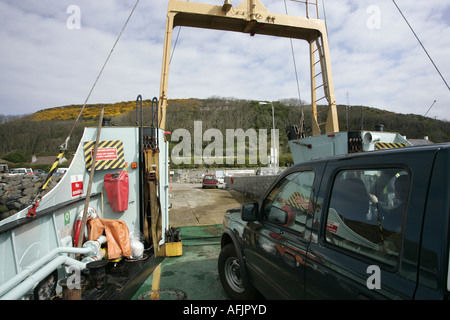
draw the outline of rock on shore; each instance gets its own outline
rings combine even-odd
[[[0,220],[4,219],[25,208],[32,203],[37,194],[44,182],[46,177],[37,175],[18,175],[14,176],[2,175],[0,178]],[[47,187],[46,192],[52,189],[57,184],[61,177],[53,177]]]

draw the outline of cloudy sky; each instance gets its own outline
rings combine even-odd
[[[0,0],[0,114],[28,114],[47,108],[72,104],[83,104],[97,76],[136,0]],[[411,113],[423,115],[433,106],[426,116],[450,121],[450,92],[403,19],[391,0],[319,0],[319,5],[324,2],[328,28],[336,99],[338,104],[365,105],[400,113]],[[273,101],[286,98],[299,98],[289,39],[189,28],[182,27],[170,67],[168,98],[207,98],[213,96]],[[167,5],[168,0],[141,0],[91,96],[88,103],[106,103],[134,100],[140,94],[147,100],[159,95],[160,76]],[[450,85],[450,0],[396,0],[443,76]],[[310,103],[308,46],[304,41],[293,40],[301,99]],[[285,13],[284,0],[261,0],[268,10],[275,13]],[[304,15],[304,4],[286,0],[289,14]],[[202,2],[220,5],[222,0],[196,0]],[[237,6],[242,1],[232,0],[233,5]],[[173,36],[174,42],[178,32],[176,27]],[[322,5],[320,11],[323,18]]]

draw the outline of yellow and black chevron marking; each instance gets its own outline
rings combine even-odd
[[[291,196],[291,197],[285,202],[291,206],[304,211],[308,210],[309,202],[310,204],[309,199],[308,200],[305,196],[298,192],[294,192]]]
[[[54,171],[56,170],[58,164],[60,159],[63,157],[64,153],[65,152],[61,151],[60,152],[53,163],[48,175],[47,174],[46,180],[42,187],[41,186],[41,190],[45,190],[50,181]]]
[[[95,170],[102,170],[123,168],[125,167],[125,163],[123,146],[123,142],[120,140],[113,140],[111,141],[100,141],[98,146],[96,162],[95,166]],[[86,166],[86,170],[90,171],[92,162],[93,151],[94,149],[95,141],[91,141],[87,142],[84,142],[84,154]]]
[[[376,146],[376,150],[381,150],[385,149],[398,148],[406,147],[408,146],[407,143],[391,143],[377,142],[375,148]]]

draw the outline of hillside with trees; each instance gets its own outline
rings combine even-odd
[[[310,106],[303,104],[297,99],[288,99],[262,104],[257,101],[229,98],[212,97],[207,99],[180,99],[168,100],[166,130],[173,131],[179,128],[187,129],[193,137],[194,121],[201,121],[203,132],[211,128],[219,129],[225,138],[225,129],[256,129],[267,129],[269,134],[272,127],[272,104],[274,109],[275,126],[279,129],[280,157],[280,165],[287,165],[292,162],[289,151],[285,129],[288,125],[299,124],[303,112],[307,126],[311,123],[311,115]],[[30,115],[0,123],[0,158],[20,165],[31,161],[31,156],[56,156],[59,150],[59,146],[63,143],[81,110],[81,106],[73,105],[42,110]],[[374,130],[376,125],[383,124],[385,131],[398,132],[410,139],[423,139],[426,135],[434,143],[450,141],[450,122],[443,121],[412,114],[406,115],[364,106],[352,106],[348,108],[339,104],[338,109],[340,131],[355,131],[361,129]],[[130,101],[111,104],[91,105],[87,106],[71,137],[67,154],[69,159],[71,154],[75,151],[85,126],[96,126],[101,109],[105,107],[105,117],[110,118],[113,125],[132,126],[136,123],[136,101]],[[151,124],[150,100],[143,100],[145,126]],[[202,145],[207,146],[210,142],[204,141]],[[172,141],[171,148],[177,143]],[[270,137],[268,143],[270,147]]]

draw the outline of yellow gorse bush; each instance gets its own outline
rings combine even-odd
[[[112,104],[88,105],[84,109],[81,117],[84,119],[94,119],[99,117],[102,107],[104,107],[104,117],[113,117],[128,112],[136,107],[135,101],[130,101],[128,102],[120,102]],[[55,120],[65,120],[76,119],[82,108],[82,105],[75,105],[71,106],[58,107],[46,109],[39,111],[32,115],[32,121]],[[142,105],[146,105],[149,103],[145,100]]]
[[[129,101],[125,102],[116,102],[118,103],[108,104],[87,105],[83,111],[81,118],[91,120],[99,117],[102,107],[104,107],[104,117],[114,117],[128,112],[136,108],[136,101]],[[71,105],[45,109],[39,111],[31,115],[32,121],[57,120],[67,120],[76,119],[82,107],[81,105]],[[172,102],[174,109],[186,109],[192,111],[198,109],[197,99],[172,99],[168,101],[169,106]],[[143,107],[151,107],[151,99],[142,101]],[[138,107],[140,107],[139,103]]]

